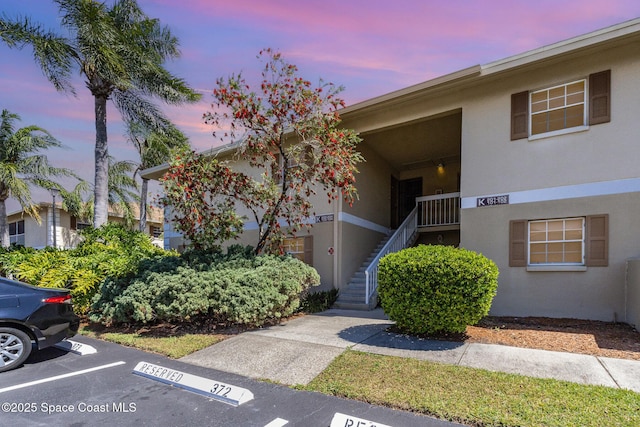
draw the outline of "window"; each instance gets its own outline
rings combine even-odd
[[[10,244],[25,246],[25,241],[24,220],[20,220],[13,222],[9,223],[9,240]]]
[[[607,71],[592,74],[586,79],[580,79],[540,90],[520,92],[511,96],[511,140],[527,138],[532,136],[559,133],[582,128],[588,125],[593,125],[610,122],[611,118],[610,94],[611,90],[610,86],[611,72]]]
[[[585,125],[585,108],[586,80],[580,80],[574,82],[546,89],[533,92],[530,95],[530,135],[535,135]]]
[[[311,235],[306,236],[285,238],[283,244],[284,249],[285,253],[290,254],[294,257],[299,259],[307,264],[312,265],[313,263],[313,240]]]
[[[528,233],[529,237],[529,265],[542,264],[567,264],[584,265],[584,218],[569,218],[567,219],[560,219],[529,221],[528,225],[529,229]]]
[[[514,267],[547,266],[608,266],[608,214],[579,217],[527,220],[514,220],[510,222],[509,239],[509,266]]]
[[[150,226],[150,234],[155,238],[159,238],[163,231],[160,227],[154,226]]]
[[[78,218],[74,216],[71,216],[70,221],[70,229],[79,231],[92,226],[92,224],[88,222],[84,222],[83,220]]]

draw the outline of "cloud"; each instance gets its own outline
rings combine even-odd
[[[301,76],[314,82],[319,78],[347,87],[342,96],[351,104],[474,65],[487,63],[640,16],[640,3],[636,0],[536,0],[341,0],[192,0],[181,2],[173,0],[139,0],[139,4],[149,16],[159,18],[180,40],[182,57],[166,65],[171,71],[205,94],[199,103],[175,107],[162,107],[177,126],[187,134],[196,149],[208,149],[220,143],[211,134],[213,129],[202,121],[202,114],[211,108],[211,93],[217,78],[242,71],[250,81],[259,79],[261,65],[255,57],[261,48],[271,47],[282,52],[286,60],[299,66]],[[56,153],[55,158],[90,177],[93,170],[93,147],[95,140],[93,101],[80,76],[74,76],[78,98],[56,92],[34,62],[30,49],[10,50],[0,42],[0,56],[4,65],[0,68],[1,107],[22,115],[22,125],[37,124],[49,130],[69,147],[71,152]],[[2,8],[8,15],[27,14],[47,27],[60,29],[55,3],[38,0],[4,1]],[[109,152],[119,158],[131,158],[135,154],[127,143],[119,114],[111,106],[108,112]]]

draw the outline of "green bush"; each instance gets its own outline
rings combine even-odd
[[[127,277],[109,278],[102,284],[100,294],[94,299],[90,320],[105,324],[165,322],[181,322],[205,319],[219,323],[257,326],[292,314],[299,308],[301,292],[319,284],[319,276],[315,269],[292,257],[254,256],[251,251],[232,247],[225,256],[217,251],[208,255],[201,253],[188,255],[185,259],[193,264],[189,265],[183,260],[169,263],[165,260],[155,264],[147,260],[147,268],[140,268],[137,275]]]
[[[330,290],[304,294],[301,302],[300,311],[306,313],[318,313],[329,309],[336,302],[338,295],[338,289],[332,289]]]
[[[467,325],[475,324],[488,313],[497,289],[498,268],[493,262],[480,254],[464,249],[459,249],[447,246],[428,246],[422,245],[387,255],[380,261],[378,277],[379,281],[378,294],[382,308],[391,320],[395,321],[398,328],[411,334],[457,333],[464,332]]]
[[[149,236],[139,231],[131,231],[118,224],[109,223],[97,229],[87,229],[82,231],[83,239],[76,249],[62,250],[51,248],[39,250],[28,248],[0,252],[0,263],[3,274],[36,286],[70,289],[74,299],[74,308],[80,315],[87,311],[94,296],[98,291],[100,283],[107,277],[119,277],[128,275],[137,271],[140,262],[147,259],[162,257],[177,258],[177,253],[166,251],[153,245]]]

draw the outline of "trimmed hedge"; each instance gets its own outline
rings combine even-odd
[[[498,269],[494,262],[479,254],[468,250],[445,246],[420,245],[387,255],[380,260],[378,278],[379,282],[378,293],[382,308],[391,320],[395,321],[398,328],[412,334],[460,333],[466,331],[466,326],[475,324],[488,313],[497,289]]]
[[[109,278],[102,284],[99,296],[94,300],[90,320],[108,325],[122,323],[177,322],[191,321],[205,318],[219,323],[256,326],[291,315],[299,308],[301,292],[320,284],[320,278],[315,269],[294,258],[267,255],[251,256],[249,251],[233,249],[226,256],[218,253],[212,255],[192,254],[185,257],[194,264],[189,266],[182,260],[162,259],[157,263],[149,262],[140,268],[137,276],[124,278]]]

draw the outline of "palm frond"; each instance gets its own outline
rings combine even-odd
[[[75,94],[70,78],[74,60],[77,59],[75,49],[66,38],[60,36],[53,32],[45,30],[42,25],[34,23],[27,17],[19,17],[13,20],[3,14],[0,20],[0,39],[10,47],[21,49],[28,45],[32,47],[34,59],[40,66],[46,78],[53,83],[54,87],[58,90]]]

